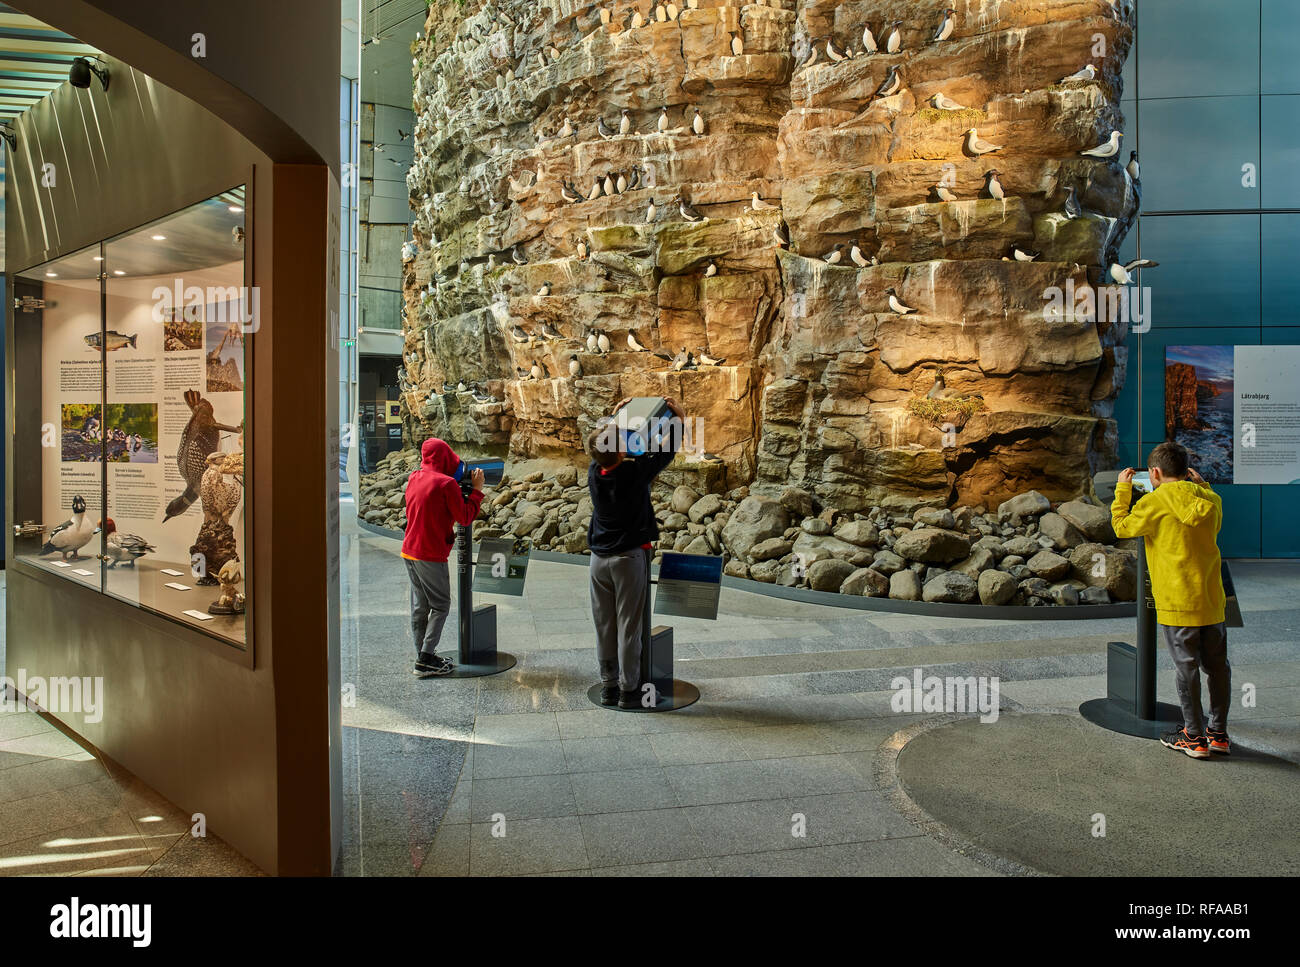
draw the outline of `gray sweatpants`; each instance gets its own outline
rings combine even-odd
[[[436,651],[449,610],[450,602],[449,568],[447,562],[422,561],[404,558],[410,582],[411,617],[413,636],[417,655],[433,656]]]
[[[1227,656],[1226,624],[1221,623],[1199,627],[1160,625],[1175,667],[1177,690],[1187,732],[1192,735],[1204,735],[1200,672],[1203,668],[1207,677],[1210,705],[1209,730],[1226,732],[1226,720],[1231,697],[1231,671]]]
[[[590,555],[590,589],[592,610],[597,636],[597,654],[602,684],[618,684],[622,691],[636,691],[640,686],[640,667],[642,647],[642,621],[649,574],[649,559],[646,551],[639,547],[609,556]]]

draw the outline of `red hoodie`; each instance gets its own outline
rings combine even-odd
[[[445,441],[431,437],[422,444],[422,466],[410,475],[405,495],[407,521],[401,556],[416,560],[446,562],[454,543],[453,524],[469,525],[477,515],[483,498],[482,491],[472,491],[467,498],[462,496],[460,483],[453,477],[461,461]]]

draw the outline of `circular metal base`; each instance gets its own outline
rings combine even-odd
[[[653,707],[638,706],[633,708],[621,708],[617,705],[609,706],[601,704],[602,683],[598,683],[590,687],[586,695],[592,703],[598,707],[613,711],[638,713],[649,712],[649,713],[671,711],[687,707],[699,700],[700,693],[697,687],[688,682],[674,679],[672,696],[659,695],[657,704]]]
[[[438,656],[447,658],[454,663],[454,668],[449,674],[438,676],[431,676],[431,679],[460,679],[482,677],[493,675],[503,672],[515,666],[517,659],[511,654],[497,651],[495,663],[477,664],[463,664],[457,663],[457,653],[442,654]]]
[[[1103,728],[1123,734],[1146,738],[1158,738],[1164,733],[1184,724],[1181,709],[1166,703],[1156,703],[1156,720],[1139,719],[1128,707],[1108,699],[1094,699],[1083,703],[1079,708],[1079,713],[1087,720]]]

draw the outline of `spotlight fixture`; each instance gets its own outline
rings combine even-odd
[[[108,91],[110,80],[110,74],[107,68],[97,63],[92,63],[89,58],[83,56],[75,58],[69,68],[69,81],[74,87],[84,89],[89,87],[92,74],[99,79],[104,91]]]
[[[0,123],[0,135],[8,145],[11,150],[16,151],[17,147],[17,138],[10,124],[6,123]]]
[[[166,239],[166,236],[161,234],[151,234],[151,239],[155,241],[161,241]]]

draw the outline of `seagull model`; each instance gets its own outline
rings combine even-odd
[[[750,207],[752,211],[756,211],[769,210],[775,207],[761,198],[759,192],[755,191],[751,195],[751,203]]]
[[[957,196],[946,186],[941,181],[932,187],[932,191],[939,201],[944,202],[951,202],[957,200]]]
[[[1089,63],[1076,72],[1063,78],[1060,83],[1064,84],[1075,81],[1091,81],[1095,79],[1097,72],[1095,67]]]
[[[966,148],[972,154],[977,156],[998,151],[1003,147],[999,145],[994,145],[980,138],[976,128],[972,127],[967,132]]]
[[[1117,155],[1119,151],[1119,142],[1123,135],[1118,131],[1113,131],[1107,141],[1095,147],[1081,151],[1080,155],[1084,156],[1105,159],[1111,158]]]
[[[935,109],[947,111],[959,111],[966,110],[965,107],[941,93],[936,93],[930,99],[930,103]]]
[[[1109,267],[1109,277],[1119,285],[1128,285],[1133,282],[1135,278],[1130,274],[1139,269],[1156,267],[1160,263],[1145,259],[1136,259],[1124,264],[1114,263]]]

